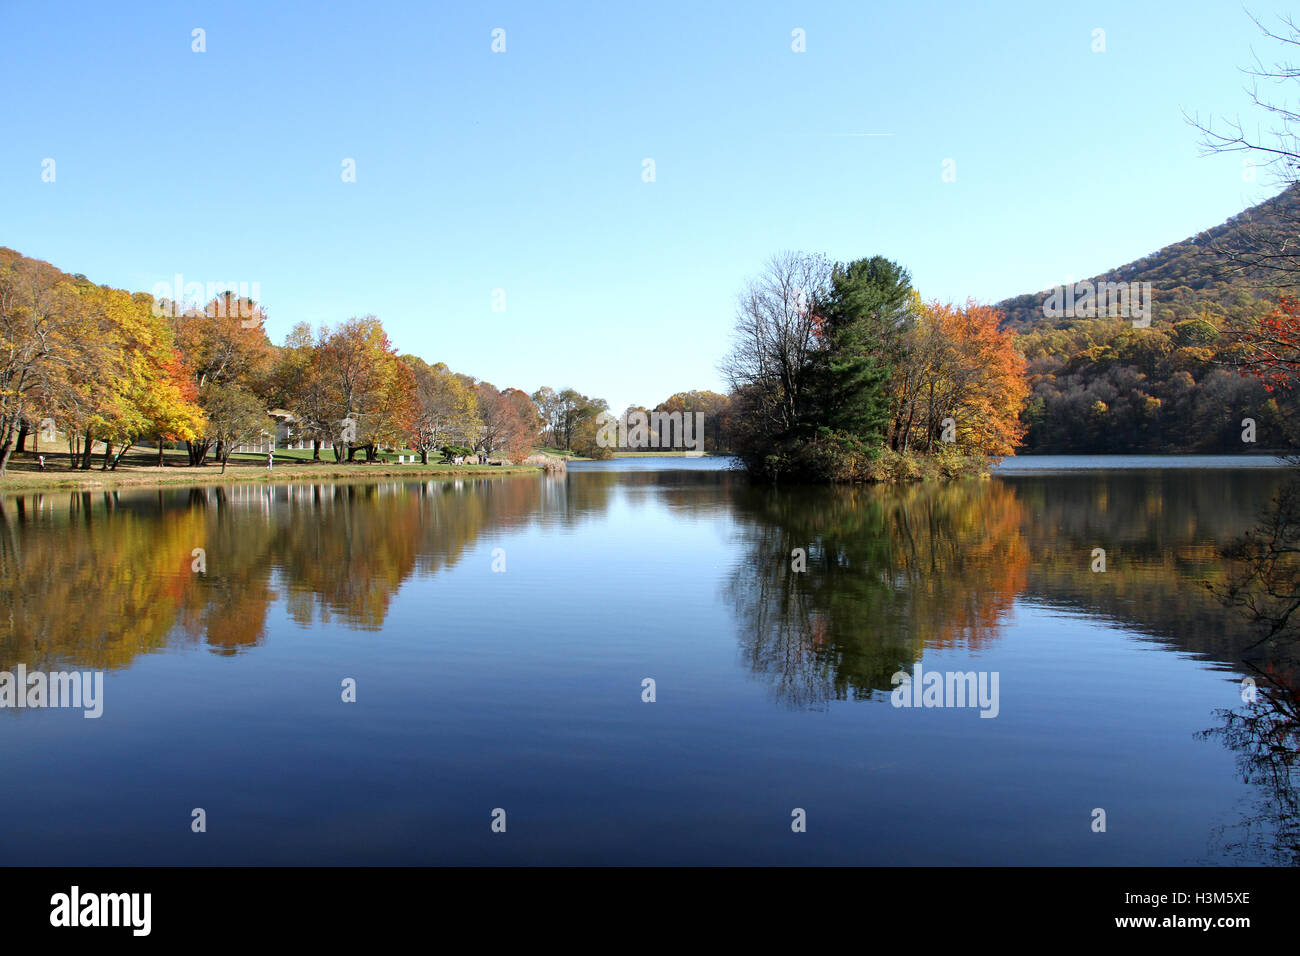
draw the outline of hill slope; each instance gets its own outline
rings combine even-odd
[[[1233,360],[1236,347],[1226,328],[1254,322],[1274,309],[1278,291],[1294,291],[1300,282],[1293,252],[1282,258],[1270,254],[1300,244],[1300,188],[1293,187],[1218,226],[1098,276],[1092,282],[1151,282],[1153,302],[1150,327],[1136,327],[1129,317],[1046,317],[1044,304],[1052,290],[1016,297],[999,304],[1028,364],[1031,392],[1021,418],[1027,428],[1022,451],[1085,453],[1200,452],[1236,453],[1300,448],[1300,392],[1268,392],[1256,378],[1240,374]]]
[[[1299,277],[1290,268],[1268,268],[1267,252],[1289,245],[1300,246],[1300,186],[1293,186],[1215,227],[1090,279],[1094,282],[1151,282],[1155,304],[1154,321],[1172,322],[1202,314],[1205,309],[1228,312],[1244,304],[1242,299],[1271,298],[1278,288],[1293,287]],[[1046,318],[1043,306],[1051,290],[1011,297],[997,305],[1005,314],[1005,326],[1019,332],[1045,328],[1065,328],[1078,320]]]

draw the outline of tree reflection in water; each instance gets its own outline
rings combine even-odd
[[[1255,528],[1223,553],[1235,566],[1225,586],[1214,589],[1225,605],[1238,610],[1253,625],[1256,636],[1246,649],[1247,667],[1255,686],[1243,689],[1243,707],[1218,712],[1224,725],[1204,732],[1204,737],[1221,739],[1235,753],[1243,781],[1254,785],[1250,808],[1238,825],[1222,828],[1223,851],[1249,864],[1300,865],[1300,796],[1297,792],[1296,770],[1300,757],[1300,626],[1295,617],[1300,608],[1300,476],[1295,476],[1277,492]]]
[[[1022,530],[1024,516],[1014,490],[997,482],[959,482],[898,487],[848,487],[789,489],[754,487],[738,489],[735,498],[743,555],[726,586],[740,627],[741,652],[747,667],[771,682],[776,698],[794,708],[819,708],[830,700],[866,698],[891,688],[890,678],[897,670],[909,670],[924,648],[981,647],[995,637],[1002,619],[1025,584],[1030,554]],[[807,570],[795,570],[794,549],[806,552]]]
[[[1234,710],[1228,708],[1219,712],[1224,725],[1203,732],[1203,738],[1220,740],[1235,753],[1243,781],[1253,786],[1249,807],[1238,824],[1221,828],[1217,834],[1222,844],[1213,855],[1226,854],[1244,864],[1300,866],[1300,795],[1297,791],[1297,763],[1300,758],[1300,685],[1293,670],[1285,676],[1254,668],[1255,699]]]

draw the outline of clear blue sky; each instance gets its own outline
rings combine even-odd
[[[906,264],[926,298],[996,300],[1116,266],[1219,222],[1273,192],[1242,180],[1240,159],[1202,156],[1180,110],[1249,115],[1239,67],[1271,49],[1238,5],[1207,0],[1135,2],[677,3],[76,3],[0,0],[5,104],[0,150],[0,243],[112,286],[145,291],[181,272],[188,281],[257,281],[277,343],[294,322],[334,323],[354,315],[378,314],[399,348],[506,387],[572,386],[621,408],[694,387],[724,390],[716,365],[727,349],[737,291],[773,251],[800,248],[846,259],[881,253]],[[506,30],[506,53],[491,52],[492,29]],[[192,29],[206,30],[206,53],[191,52]],[[343,159],[356,159],[357,182],[341,181]],[[793,29],[806,30],[806,53],[791,52]],[[56,160],[56,182],[41,182],[43,159]],[[656,161],[656,182],[642,182],[642,159]],[[494,288],[506,290],[506,312],[491,311]],[[955,159],[956,182],[941,181],[943,159]],[[1105,30],[1106,53],[1091,52],[1096,27]],[[1266,18],[1285,8],[1275,3],[1250,8]]]

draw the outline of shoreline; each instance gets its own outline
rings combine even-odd
[[[122,470],[102,472],[96,468],[86,472],[57,468],[44,471],[17,471],[0,478],[0,495],[16,492],[47,491],[84,491],[171,486],[198,486],[238,483],[274,484],[319,480],[335,482],[399,478],[416,480],[473,477],[517,477],[543,474],[543,467],[534,465],[491,466],[487,465],[423,465],[415,464],[359,465],[323,464],[278,466],[269,472],[264,467],[243,465],[228,467],[224,475],[216,466],[191,467],[121,466]]]

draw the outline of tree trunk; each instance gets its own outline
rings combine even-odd
[[[160,435],[157,442],[158,447],[157,466],[160,468],[164,467],[164,443],[163,439]]]
[[[915,403],[909,409],[908,417],[902,433],[901,450],[905,453],[909,450],[910,444],[910,439],[915,417]]]
[[[187,447],[190,459],[190,466],[195,467],[204,466],[211,444],[208,440],[194,442],[187,442]]]
[[[25,452],[26,439],[29,433],[29,424],[24,421],[19,427],[16,446],[14,450],[18,452]]]
[[[125,454],[132,446],[133,448],[134,440],[125,442],[117,454],[113,458],[110,469],[115,471],[118,465]]]
[[[421,462],[424,466],[428,464],[428,449],[423,447],[420,451],[421,457]]]
[[[89,470],[92,463],[93,437],[89,428],[84,432],[84,439],[85,443],[82,452],[81,470]]]
[[[318,463],[321,459],[321,451],[322,443],[317,439],[313,439],[313,461]]]
[[[105,443],[104,458],[101,467],[101,471],[107,470],[112,456],[113,443],[110,441]]]

